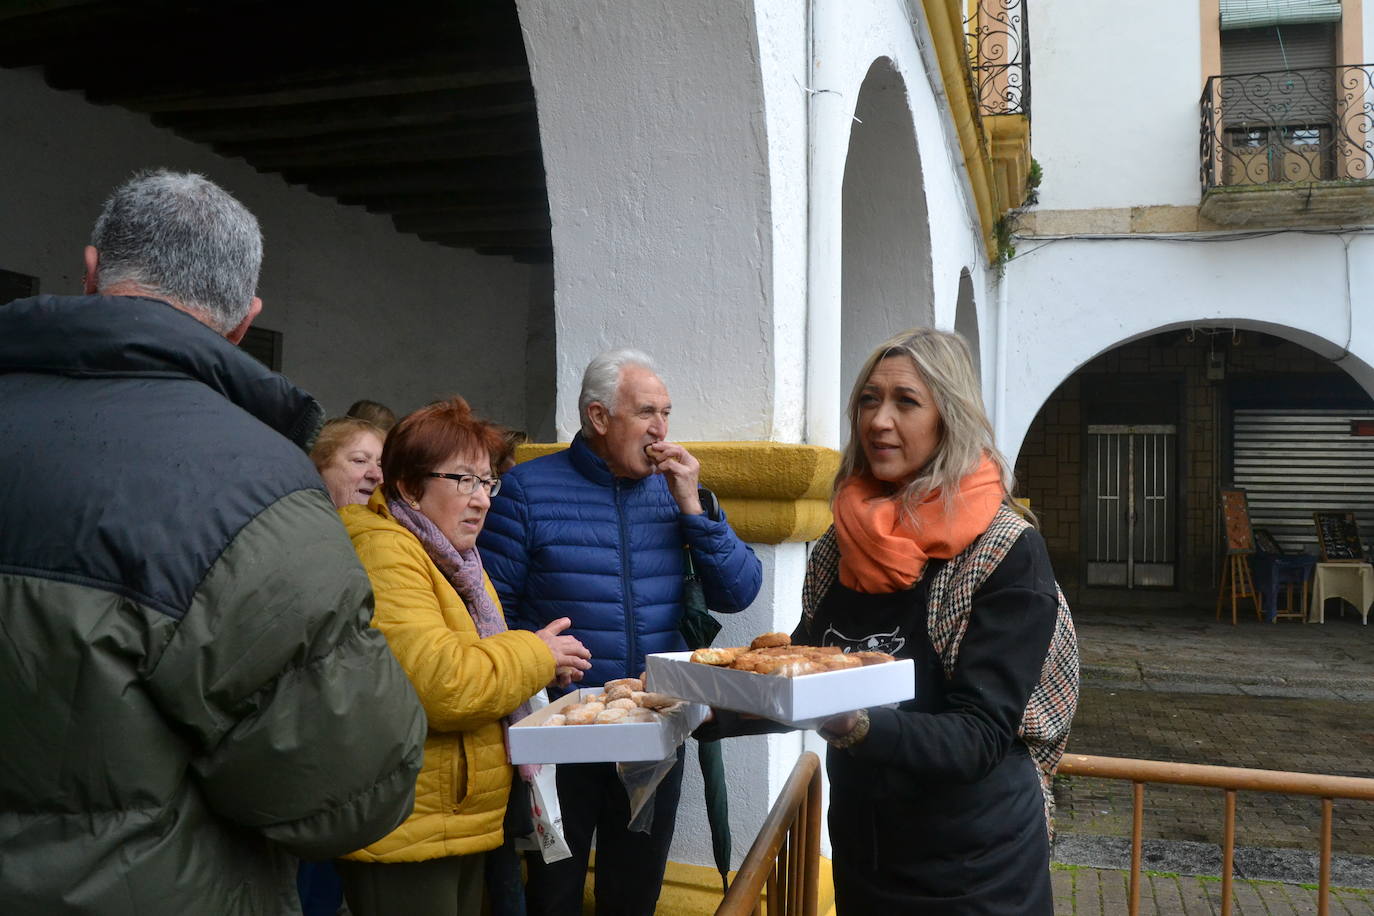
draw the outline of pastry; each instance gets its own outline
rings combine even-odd
[[[747,650],[740,647],[728,647],[714,648],[708,647],[695,650],[690,657],[690,661],[715,666],[726,666],[730,665]]]
[[[781,632],[771,632],[760,635],[753,640],[750,645],[750,649],[757,649],[775,647],[788,646],[792,643],[789,635]]]
[[[566,724],[566,717],[562,714],[552,714],[541,724],[544,726],[562,726]]]
[[[861,664],[865,666],[895,661],[895,657],[886,653],[874,651],[861,651],[850,653],[849,657],[858,659]]]

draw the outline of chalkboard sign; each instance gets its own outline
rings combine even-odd
[[[1314,519],[1323,561],[1364,561],[1364,554],[1354,513],[1350,512],[1314,512]]]
[[[1230,490],[1222,489],[1221,494],[1221,505],[1227,542],[1227,555],[1254,553],[1253,535],[1249,517],[1245,490]]]

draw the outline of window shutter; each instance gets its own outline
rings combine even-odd
[[[1341,0],[1220,0],[1221,30],[1256,28],[1279,25],[1296,25],[1320,23],[1332,23],[1341,21]]]
[[[1306,25],[1275,28],[1237,30],[1223,33],[1221,58],[1223,78],[1219,84],[1219,102],[1226,127],[1245,129],[1328,125],[1335,119],[1334,30],[1328,25]]]
[[[1238,30],[1223,34],[1221,44],[1222,74],[1238,74],[1317,67],[1335,67],[1334,29],[1326,25],[1307,25],[1278,28],[1273,27]]]

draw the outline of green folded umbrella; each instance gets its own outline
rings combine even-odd
[[[698,742],[698,759],[703,777],[705,803],[712,842],[714,861],[722,879],[723,889],[728,890],[728,873],[731,861],[732,841],[728,820],[728,796],[721,745],[720,741]],[[696,574],[689,547],[684,549],[686,573],[684,577],[683,601],[684,609],[680,629],[689,649],[709,647],[721,628],[721,624],[709,613],[701,583]]]

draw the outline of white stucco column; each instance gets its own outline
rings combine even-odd
[[[591,357],[608,348],[633,345],[655,356],[673,398],[672,436],[677,439],[762,439],[771,437],[773,364],[772,265],[769,174],[759,58],[752,4],[712,0],[684,4],[658,0],[521,0],[518,5],[538,108],[552,224],[557,352],[557,435],[566,440],[576,431],[576,402],[582,370]]]

